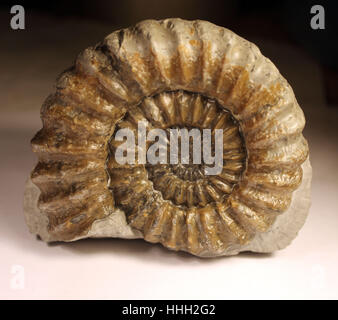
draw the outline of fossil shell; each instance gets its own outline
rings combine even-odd
[[[86,237],[112,235],[105,229],[120,222],[127,231],[115,232],[114,236],[143,237],[146,241],[163,244],[167,248],[186,251],[199,256],[213,256],[234,254],[244,250],[269,251],[281,246],[276,238],[264,236],[284,229],[282,225],[287,225],[293,235],[283,242],[289,243],[303,223],[308,209],[309,168],[307,143],[302,134],[305,119],[290,86],[270,60],[264,57],[256,46],[228,30],[204,21],[186,21],[179,19],[169,19],[161,21],[146,20],[130,28],[115,31],[94,47],[90,47],[79,55],[73,67],[63,73],[57,81],[56,92],[47,98],[41,110],[43,127],[32,140],[33,151],[38,155],[39,161],[31,175],[30,189],[35,188],[34,194],[26,195],[26,219],[31,231],[38,234],[46,241],[70,241]],[[142,120],[151,128],[223,128],[224,165],[220,174],[207,176],[198,164],[119,165],[112,156],[117,145],[111,138],[120,127],[136,130],[137,122]],[[297,196],[305,203],[297,202],[293,194],[298,188],[305,191]],[[307,178],[303,179],[303,168],[307,170]],[[274,246],[265,246],[270,241],[276,242]],[[292,227],[293,218],[298,227]],[[258,241],[256,249],[250,246]],[[296,210],[303,215],[299,219]]]

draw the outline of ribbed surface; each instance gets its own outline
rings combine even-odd
[[[68,240],[86,233],[94,221],[114,211],[114,196],[117,204],[124,209],[132,226],[142,231],[147,241],[160,242],[169,248],[185,250],[195,254],[209,256],[222,254],[231,246],[243,244],[251,239],[255,233],[266,231],[273,222],[277,214],[281,214],[289,205],[293,191],[299,186],[302,176],[300,166],[308,156],[308,146],[301,133],[305,123],[303,114],[297,103],[291,88],[272,63],[262,55],[257,47],[228,30],[203,21],[184,21],[177,18],[160,21],[147,20],[131,28],[115,31],[95,47],[86,49],[77,59],[74,67],[63,74],[58,80],[56,93],[49,97],[42,108],[43,127],[32,141],[33,149],[39,156],[39,163],[32,174],[33,181],[42,191],[38,206],[49,217],[49,229],[56,240]],[[180,181],[153,178],[160,166],[150,169],[140,166],[120,168],[110,173],[113,192],[109,191],[105,166],[108,155],[108,144],[117,124],[131,128],[140,118],[145,118],[153,128],[169,128],[174,126],[224,129],[224,166],[221,175],[201,179],[201,183],[190,184],[190,173],[176,167],[173,177],[181,176]]]

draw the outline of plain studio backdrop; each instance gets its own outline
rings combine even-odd
[[[6,299],[67,298],[136,299],[291,299],[338,298],[338,196],[337,144],[338,130],[338,78],[337,51],[335,38],[338,31],[334,17],[338,9],[333,2],[287,1],[282,3],[242,1],[149,1],[128,0],[124,1],[59,1],[55,4],[47,3],[26,6],[25,30],[11,30],[10,25],[12,3],[2,2],[0,9],[0,151],[0,299]],[[39,111],[44,99],[52,92],[56,77],[72,64],[77,54],[83,49],[100,41],[104,36],[121,27],[125,27],[147,18],[161,18],[178,17],[189,19],[205,19],[232,30],[241,36],[257,44],[265,56],[269,57],[292,86],[307,119],[304,135],[308,139],[313,170],[312,205],[306,224],[292,244],[284,250],[269,254],[241,254],[235,257],[211,259],[200,259],[184,253],[176,253],[140,240],[101,239],[47,245],[29,233],[24,221],[22,206],[25,181],[37,160],[30,147],[30,140],[41,125]],[[312,5],[321,3],[325,9],[325,30],[313,30],[310,25]]]

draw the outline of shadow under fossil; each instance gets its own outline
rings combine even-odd
[[[243,252],[234,256],[207,258],[198,257],[185,252],[168,250],[161,245],[149,243],[141,239],[133,239],[103,238],[101,239],[83,239],[73,242],[63,243],[65,242],[55,242],[47,244],[50,247],[62,247],[62,249],[71,251],[75,254],[85,255],[108,254],[123,256],[127,255],[139,260],[146,260],[151,259],[157,263],[175,263],[179,262],[209,264],[223,261],[225,262],[234,259],[241,259],[245,258],[254,259],[268,259],[274,256],[274,253],[265,253]]]

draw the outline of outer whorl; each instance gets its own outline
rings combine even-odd
[[[308,145],[302,134],[306,121],[290,86],[270,60],[264,57],[256,46],[226,29],[204,21],[186,21],[179,19],[168,19],[163,21],[146,20],[130,28],[115,31],[94,47],[87,48],[77,58],[74,66],[62,74],[57,81],[56,92],[47,98],[41,110],[43,127],[32,140],[33,151],[38,155],[39,161],[31,175],[30,189],[38,187],[38,191],[26,195],[26,219],[31,231],[38,234],[46,241],[72,241],[80,238],[100,236],[142,237],[149,242],[158,242],[171,249],[187,251],[198,256],[213,256],[234,254],[244,250],[271,251],[285,246],[293,239],[304,222],[309,206],[310,169],[308,160]],[[205,175],[202,164],[146,164],[122,165],[116,162],[113,156],[118,144],[112,137],[119,128],[128,128],[135,132],[139,121],[146,123],[148,129],[159,128],[167,132],[171,128],[223,129],[223,167],[218,175]],[[107,232],[107,228],[114,228],[114,223],[119,224],[114,232]]]

